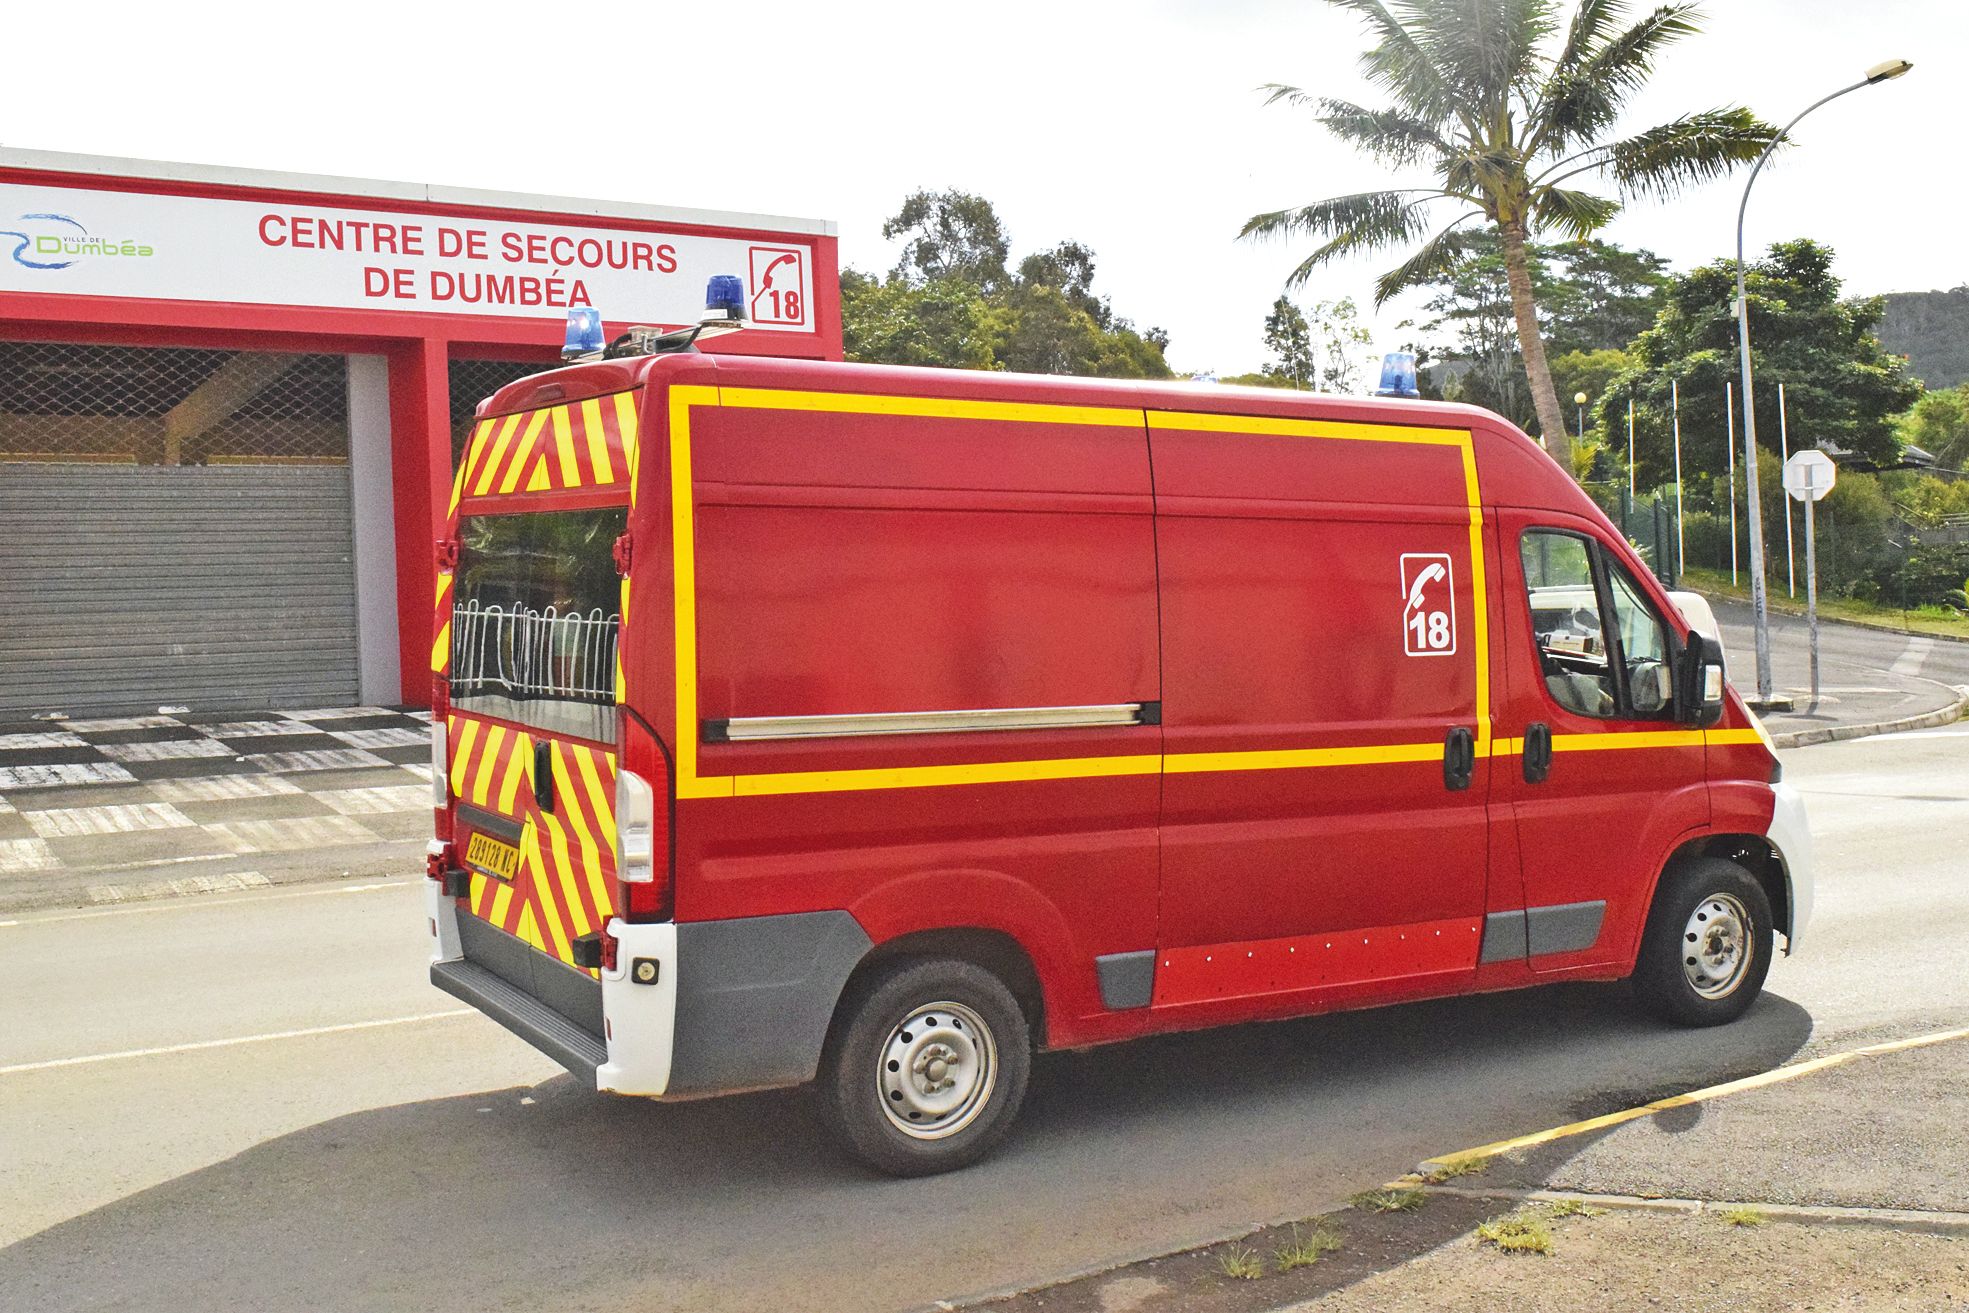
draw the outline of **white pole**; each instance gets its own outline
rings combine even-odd
[[[1786,518],[1787,561],[1787,575],[1788,593],[1791,598],[1796,598],[1795,575],[1795,559],[1791,500],[1788,496],[1784,499]],[[1780,382],[1778,386],[1780,413],[1781,460],[1787,463],[1789,458],[1788,437],[1786,422],[1786,405],[1784,383]]]
[[[1804,510],[1806,522],[1805,537],[1807,576],[1808,627],[1810,643],[1810,694],[1812,707],[1816,711],[1820,698],[1819,630],[1816,601],[1817,589],[1815,546],[1815,501],[1807,499]]]
[[[1677,546],[1676,578],[1679,582],[1685,570],[1683,520],[1683,489],[1679,418],[1679,395],[1677,382],[1671,378],[1671,401],[1676,488]]]
[[[1730,518],[1730,542],[1732,582],[1734,587],[1738,581],[1737,522],[1735,496],[1734,421],[1733,380],[1726,380],[1726,450],[1728,454],[1728,475]]]
[[[1635,495],[1634,450],[1634,402],[1630,396],[1627,409],[1627,424],[1629,471],[1629,497],[1630,511]]]

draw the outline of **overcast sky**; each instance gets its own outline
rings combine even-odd
[[[894,262],[879,226],[913,187],[961,187],[992,199],[1020,252],[1073,237],[1098,253],[1097,289],[1137,323],[1167,328],[1177,369],[1239,372],[1261,364],[1260,323],[1297,256],[1288,248],[1239,244],[1234,234],[1249,214],[1396,181],[1329,140],[1299,111],[1262,107],[1255,86],[1272,80],[1373,102],[1355,67],[1365,42],[1356,20],[1315,0],[937,3],[471,4],[128,4],[103,0],[61,15],[34,50],[12,48],[0,90],[0,145],[831,218],[840,225],[844,263],[877,270]],[[1752,246],[1804,234],[1833,244],[1850,291],[1922,290],[1969,282],[1964,124],[1969,105],[1969,0],[1710,0],[1705,31],[1672,51],[1632,113],[1632,127],[1737,100],[1778,122],[1890,56],[1914,60],[1913,74],[1828,105],[1799,129],[1799,145],[1760,179],[1747,232]],[[1606,235],[1688,266],[1731,251],[1738,184],[1721,182],[1665,206],[1637,202]],[[1341,264],[1315,277],[1304,297],[1368,300],[1385,258]],[[1377,345],[1392,345],[1404,306],[1376,317]]]

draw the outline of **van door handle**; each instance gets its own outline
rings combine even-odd
[[[1451,791],[1467,790],[1471,784],[1475,760],[1473,732],[1465,727],[1454,727],[1448,731],[1445,741],[1443,768],[1445,787]]]
[[[552,812],[554,807],[554,790],[552,769],[553,761],[551,740],[540,740],[535,742],[532,777],[534,797],[537,808],[544,812]]]
[[[1552,738],[1549,726],[1544,723],[1532,723],[1526,727],[1522,753],[1523,777],[1527,783],[1541,783],[1547,778],[1552,760]]]

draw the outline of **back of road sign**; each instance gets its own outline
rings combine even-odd
[[[1786,461],[1783,471],[1783,485],[1787,493],[1796,500],[1803,502],[1823,499],[1832,489],[1836,475],[1836,467],[1831,459],[1820,450],[1807,449],[1796,452]]]

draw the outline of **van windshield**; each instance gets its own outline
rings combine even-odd
[[[626,528],[626,507],[467,516],[460,523],[452,619],[450,701],[456,709],[495,716],[548,732],[610,743],[616,738],[615,670],[619,627],[619,581],[613,562],[613,544]]]

